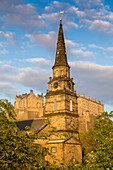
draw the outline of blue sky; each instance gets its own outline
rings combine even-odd
[[[71,77],[74,78],[76,92],[102,101],[107,111],[113,110],[113,6],[111,0],[67,0],[63,1],[39,0],[0,0],[0,98],[6,98],[14,104],[16,94],[29,93],[30,89],[34,90],[35,94],[40,93],[44,93],[45,94],[48,87],[49,76],[52,76],[52,67],[54,63],[55,57],[57,39],[59,24],[59,11],[64,11],[63,17],[63,26],[66,45],[68,60],[71,67]]]

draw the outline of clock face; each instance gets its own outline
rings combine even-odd
[[[67,85],[70,90],[71,88],[71,83],[69,82],[68,81]]]
[[[54,84],[54,88],[57,88],[58,86],[58,82],[55,82]]]

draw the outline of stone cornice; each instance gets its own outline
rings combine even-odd
[[[50,91],[46,93],[45,97],[53,95],[65,94],[73,96],[74,96],[78,97],[77,96],[75,92],[72,92],[66,89],[63,90],[51,91]]]
[[[59,113],[55,113],[45,114],[44,117],[49,117],[54,116],[58,115],[56,116],[63,115],[67,115],[73,117],[79,117],[79,115],[78,114],[74,114],[67,112],[57,112]]]

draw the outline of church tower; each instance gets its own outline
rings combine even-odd
[[[49,86],[49,89],[46,94],[46,99],[45,114],[66,113],[69,114],[77,114],[78,110],[77,109],[77,98],[76,91],[74,91],[74,85],[73,78],[70,78],[70,67],[67,60],[67,57],[65,45],[63,31],[62,24],[62,20],[60,20],[60,23],[58,37],[56,53],[55,62],[54,66],[52,67],[53,71],[53,78],[49,77],[50,81],[48,82]]]
[[[49,146],[51,153],[53,147],[53,152],[58,158],[58,153],[56,152],[61,152],[59,159],[65,163],[66,162],[70,162],[74,159],[78,161],[82,161],[82,153],[81,146],[79,141],[78,128],[79,126],[78,113],[77,98],[76,91],[74,91],[74,85],[73,78],[70,78],[70,67],[67,60],[67,56],[66,51],[64,37],[62,24],[62,20],[60,18],[60,21],[58,37],[57,45],[56,54],[54,66],[52,67],[53,71],[53,77],[49,77],[49,83],[48,81],[49,88],[47,91],[45,98],[45,114],[44,116],[49,118],[50,122],[50,130],[48,130],[53,132],[53,129],[55,129],[54,134],[50,136],[48,143],[48,148]],[[49,160],[50,162],[50,158],[48,158]]]

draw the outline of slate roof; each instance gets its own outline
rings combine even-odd
[[[17,127],[21,130],[27,131],[30,130],[37,131],[37,132],[41,130],[46,126],[47,126],[48,122],[44,120],[46,119],[42,118],[34,118],[36,119],[32,119],[20,121],[15,121]],[[26,126],[30,127],[28,128],[30,129],[26,129]]]

